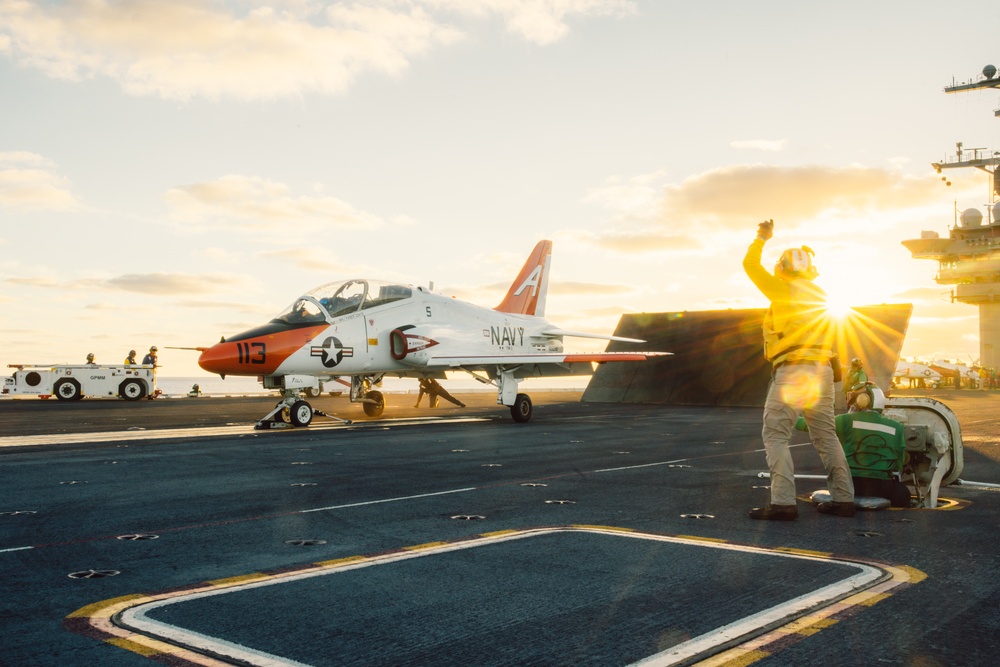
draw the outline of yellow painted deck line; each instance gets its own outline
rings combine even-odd
[[[134,430],[110,432],[86,433],[73,433],[46,435],[0,437],[0,447],[10,447],[111,442],[123,440],[147,440],[182,437],[215,436],[230,436],[242,433],[253,433],[252,424],[242,426],[210,427],[179,429]]]
[[[257,572],[238,576],[212,580],[206,583],[215,586],[225,586],[255,581],[268,578],[268,575]]]
[[[778,653],[787,646],[789,635],[798,635],[803,639],[837,623],[840,619],[831,617],[850,615],[890,597],[894,588],[916,584],[926,579],[927,574],[908,566],[895,566],[879,565],[891,575],[889,579],[822,609],[716,655],[695,663],[696,667],[744,667]],[[779,644],[773,650],[769,650],[771,644]]]
[[[821,558],[828,558],[832,556],[832,553],[810,550],[787,547],[780,547],[774,550],[780,552],[800,555],[813,556]]]
[[[805,638],[835,624],[842,616],[856,613],[890,596],[893,588],[921,581],[926,575],[914,568],[845,560],[790,548],[772,549],[733,544],[709,538],[650,534],[619,527],[575,525],[562,527],[498,531],[455,542],[432,542],[372,556],[355,556],[314,563],[292,571],[273,574],[255,573],[206,582],[203,586],[149,594],[126,595],[86,606],[66,617],[77,622],[67,627],[83,634],[96,635],[108,642],[149,658],[168,653],[174,663],[204,666],[225,664],[208,657],[204,653],[226,656],[259,667],[298,667],[300,663],[165,624],[146,617],[146,612],[176,602],[255,588],[479,546],[561,532],[585,532],[768,555],[776,557],[835,562],[859,569],[858,574],[712,631],[633,664],[645,667],[663,666],[686,662],[766,628],[765,633],[696,664],[705,667],[748,665],[772,654],[769,645],[792,636]]]
[[[348,425],[319,423],[304,429],[287,428],[279,429],[255,430],[252,423],[229,426],[170,429],[144,429],[108,432],[52,434],[27,436],[8,436],[0,437],[0,448],[15,447],[112,442],[125,440],[138,441],[174,438],[188,438],[245,435],[252,435],[309,430],[354,430],[368,428],[382,428],[432,423],[441,424],[480,422],[490,420],[480,417],[456,417],[452,418],[430,417],[417,417],[357,422]]]
[[[686,535],[678,535],[677,537],[682,539],[695,541],[716,543],[723,544],[727,544],[730,542],[728,540],[720,538]]]

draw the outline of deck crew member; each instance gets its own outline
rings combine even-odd
[[[848,409],[853,411],[856,397],[868,387],[868,377],[863,367],[863,364],[860,358],[855,357],[851,361],[850,367],[846,377],[843,383],[843,389]]]
[[[143,365],[152,365],[153,367],[154,379],[155,377],[157,362],[157,347],[154,345],[149,348],[149,352],[144,356]],[[149,394],[147,398],[152,401],[160,392],[157,390]]]
[[[819,512],[845,516],[854,516],[854,489],[845,454],[837,438],[834,420],[834,370],[831,362],[839,364],[834,353],[832,332],[825,325],[825,293],[812,282],[818,274],[812,263],[812,250],[806,247],[785,250],[771,275],[760,262],[764,244],[773,236],[773,219],[759,224],[757,238],[750,244],[743,262],[744,269],[751,280],[771,302],[763,323],[765,356],[772,363],[773,369],[764,410],[762,436],[771,479],[770,503],[749,511],[750,518],[766,520],[794,520],[797,516],[793,461],[789,444],[798,415],[804,416],[813,444],[827,471],[832,502],[817,504]]]
[[[899,422],[882,415],[886,402],[885,395],[878,386],[866,386],[856,396],[855,411],[839,415],[835,418],[836,432],[844,450],[850,468],[856,495],[877,497],[889,499],[893,507],[908,508],[912,505],[909,488],[899,479],[906,458],[904,426]],[[808,430],[803,418],[799,418],[795,429]]]
[[[88,353],[86,359],[86,364],[89,365],[96,365],[95,359],[95,355],[92,353]]]
[[[455,398],[438,382],[432,378],[422,378],[419,382],[419,392],[415,407],[419,407],[420,402],[425,393],[429,397],[428,401],[431,408],[436,408],[438,405],[438,398],[440,397],[445,399],[459,407],[467,407],[464,403]]]
[[[130,350],[124,362],[124,365],[137,365],[136,355],[138,353],[134,350]]]

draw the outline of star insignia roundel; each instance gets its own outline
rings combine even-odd
[[[315,346],[311,347],[310,352],[311,356],[321,358],[321,362],[325,368],[332,368],[337,366],[346,357],[353,357],[354,347],[344,347],[340,340],[335,337],[331,336],[326,338],[321,346]]]

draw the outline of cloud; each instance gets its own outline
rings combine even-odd
[[[556,294],[560,297],[584,296],[592,298],[632,294],[636,292],[635,286],[573,281],[558,281],[552,280],[549,285],[549,296]],[[510,282],[497,282],[491,284],[474,287],[460,288],[446,287],[439,292],[475,303],[482,303],[501,299],[510,288]],[[612,309],[619,313],[623,311],[621,306],[617,306]]]
[[[565,19],[571,16],[609,16],[620,17],[635,14],[637,3],[627,0],[539,0],[528,2],[521,0],[423,0],[426,6],[451,10],[471,17],[499,16],[505,21],[508,31],[530,42],[541,45],[547,45],[563,39],[571,31]]]
[[[178,273],[152,273],[148,274],[126,274],[108,279],[83,279],[66,282],[60,282],[50,277],[18,278],[7,278],[3,282],[14,285],[64,291],[82,290],[89,292],[96,290],[117,290],[154,295],[200,294],[214,292],[221,288],[241,285],[243,280],[233,275],[216,273],[195,275]]]
[[[112,278],[103,282],[107,287],[132,292],[155,295],[199,294],[212,292],[223,286],[230,286],[238,284],[239,280],[235,277],[221,274],[199,275],[172,273],[152,273],[150,274],[127,274]]]
[[[731,142],[730,146],[736,149],[743,150],[760,150],[770,152],[778,152],[782,151],[787,143],[787,139],[779,140],[740,140]]]
[[[343,265],[329,259],[329,253],[316,248],[295,248],[261,253],[257,255],[264,259],[273,260],[292,265],[299,268],[314,271],[344,274],[348,272]]]
[[[870,230],[877,220],[884,226],[897,224],[902,213],[940,202],[943,193],[934,176],[914,177],[892,169],[855,166],[840,167],[808,165],[787,167],[754,164],[726,166],[694,175],[678,183],[666,182],[660,171],[652,181],[636,178],[625,181],[616,176],[589,193],[585,201],[598,204],[613,212],[611,231],[591,238],[604,247],[625,251],[693,250],[713,247],[731,237],[730,231],[752,229],[756,221],[771,218],[785,231],[807,226],[812,236],[839,236],[851,225]]]
[[[622,16],[635,12],[635,3],[624,0],[549,0],[529,3],[522,0],[355,0],[351,2],[316,2],[297,0],[250,0],[230,4],[205,0],[135,0],[40,3],[0,0],[0,53],[57,79],[78,80],[99,76],[115,79],[129,94],[158,96],[166,99],[187,100],[193,97],[251,99],[266,99],[312,93],[330,94],[345,91],[363,73],[376,72],[398,77],[416,57],[462,40],[465,33],[438,14],[461,18],[503,17],[510,32],[541,46],[560,40],[570,31],[566,20],[573,16]]]
[[[184,100],[194,97],[251,99],[298,95],[305,92],[337,93],[348,88],[359,73],[370,70],[395,75],[406,69],[410,59],[434,46],[455,42],[461,35],[456,29],[435,22],[417,3],[363,2],[330,4],[324,9],[311,3],[251,2],[237,4],[244,12],[223,3],[193,0],[162,2],[158,0],[93,1],[66,3],[28,3],[9,0],[0,3],[0,30],[10,46],[5,50],[19,62],[55,78],[77,80],[99,75],[118,80],[128,93]]]
[[[0,152],[0,207],[24,212],[39,211],[68,211],[78,209],[81,205],[68,188],[66,179],[56,174],[50,161],[37,154],[22,151]]]
[[[603,248],[627,254],[646,252],[681,251],[700,251],[703,247],[703,243],[696,237],[692,235],[663,233],[654,231],[641,232],[625,231],[613,231],[600,234],[580,235],[584,241],[589,241]]]
[[[26,165],[36,167],[46,167],[51,166],[51,161],[38,154],[26,151],[8,151],[6,152],[0,152],[0,167],[16,167]]]
[[[692,177],[680,184],[667,186],[663,194],[663,224],[683,218],[722,228],[744,228],[749,216],[780,219],[792,224],[800,224],[831,210],[854,213],[875,209],[892,209],[930,201],[939,193],[928,192],[936,180],[931,176],[918,178],[885,169],[861,167],[735,165],[712,170]]]
[[[256,306],[249,308],[233,301],[221,301],[191,300],[176,300],[172,305],[185,308],[213,310],[219,310],[237,308],[242,308],[246,310],[256,312],[260,308]]]
[[[214,221],[221,223],[263,225],[292,222],[302,225],[375,228],[384,224],[380,217],[359,210],[339,199],[327,196],[293,196],[286,185],[254,176],[228,175],[213,181],[177,187],[165,193],[166,202],[173,207],[173,217],[179,221],[199,223]]]
[[[45,289],[61,287],[54,279],[47,277],[25,277],[23,278],[7,278],[4,282],[9,284],[21,286],[45,288]]]
[[[550,281],[550,292],[555,292],[561,295],[568,296],[572,295],[595,296],[600,296],[619,295],[632,293],[636,290],[634,286],[584,282],[574,281]]]
[[[664,171],[627,178],[613,176],[607,179],[600,187],[591,189],[583,199],[584,203],[597,205],[615,212],[620,215],[632,217],[650,217],[655,215],[660,201],[660,195],[663,186],[661,182],[667,177]]]

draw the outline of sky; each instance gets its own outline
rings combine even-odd
[[[538,239],[555,243],[546,318],[563,328],[611,334],[623,313],[767,307],[742,270],[741,259],[761,220],[776,222],[763,262],[769,267],[785,248],[807,244],[815,250],[820,283],[834,300],[855,304],[912,303],[914,308],[902,354],[905,358],[974,360],[979,357],[977,308],[949,301],[952,287],[935,283],[936,262],[912,259],[900,242],[932,229],[945,237],[958,211],[991,203],[985,173],[952,170],[948,187],[929,165],[964,146],[1000,149],[997,91],[945,95],[944,86],[975,79],[1000,57],[992,48],[999,10],[995,2],[843,1],[838,3],[638,0],[172,0],[0,1],[0,364],[82,363],[88,351],[107,364],[156,344],[165,375],[199,375],[196,352],[164,348],[204,346],[264,322],[317,285],[357,276],[407,282],[488,307],[496,306]],[[580,339],[566,347],[586,352],[604,344]]]

